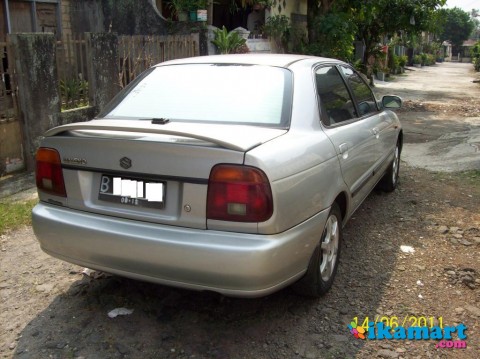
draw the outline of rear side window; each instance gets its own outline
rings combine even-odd
[[[367,84],[363,80],[360,76],[349,67],[342,66],[340,67],[353,93],[358,105],[359,117],[365,116],[374,113],[378,111],[377,103],[375,98],[371,90]]]
[[[237,124],[250,124],[275,127],[287,127],[290,121],[292,92],[292,75],[290,71],[282,68],[267,66],[220,64],[187,64],[179,65],[161,66],[154,69],[133,88],[129,90],[116,106],[107,113],[106,118],[130,118],[140,119],[163,118],[175,121],[232,123]]]
[[[316,78],[316,85],[322,111],[327,116],[322,116],[323,120],[327,122],[326,125],[332,125],[353,119],[357,116],[353,101],[341,76],[336,67],[337,66],[326,66],[317,69],[315,74]]]

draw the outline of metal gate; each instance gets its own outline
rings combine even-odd
[[[14,68],[15,61],[13,48],[8,41],[0,39],[0,176],[12,172],[19,170],[24,168],[24,162],[22,134],[21,125],[18,108],[18,92]]]

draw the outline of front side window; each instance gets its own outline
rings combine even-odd
[[[359,117],[374,113],[378,111],[377,103],[375,98],[371,90],[367,84],[363,80],[359,75],[350,68],[345,66],[340,66],[341,69],[348,83],[351,88],[358,105]]]
[[[357,117],[355,108],[352,99],[342,78],[336,67],[332,65],[333,66],[327,66],[317,69],[315,74],[316,78],[316,85],[322,111],[325,115],[321,117],[326,123],[326,125],[332,125],[353,119],[353,118]]]
[[[292,93],[292,75],[290,71],[282,68],[267,66],[222,64],[187,64],[183,65],[158,66],[132,88],[128,90],[112,109],[107,110],[106,118],[150,119],[155,118],[162,118],[174,121],[229,123],[236,124],[249,124],[273,127],[287,127],[290,121]]]

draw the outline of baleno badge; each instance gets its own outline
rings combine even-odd
[[[80,165],[85,165],[87,164],[87,160],[82,158],[70,158],[64,157],[63,160],[64,163]]]

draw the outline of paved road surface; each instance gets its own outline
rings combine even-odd
[[[398,76],[394,82],[381,82],[377,84],[376,91],[380,94],[397,94],[405,100],[406,110],[399,112],[399,116],[404,126],[405,140],[404,151],[401,156],[409,165],[435,171],[458,171],[480,169],[480,84],[473,83],[473,79],[479,79],[480,74],[474,72],[472,64],[458,63],[442,63],[431,67],[413,68],[404,75]]]

